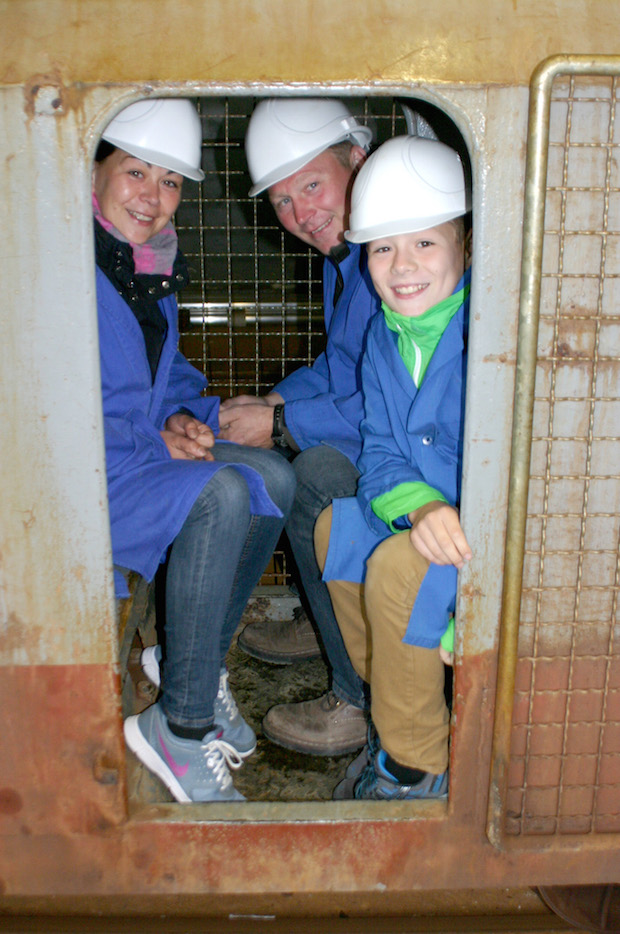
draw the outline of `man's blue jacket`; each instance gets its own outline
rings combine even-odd
[[[287,427],[301,450],[321,444],[326,444],[336,448],[355,464],[361,451],[360,427],[363,415],[363,403],[361,391],[361,362],[369,321],[380,309],[380,302],[375,292],[368,272],[365,246],[346,243],[325,259],[323,282],[325,322],[327,336],[326,351],[317,357],[312,367],[300,367],[273,388],[285,399]],[[334,297],[337,285],[342,288],[335,304]]]

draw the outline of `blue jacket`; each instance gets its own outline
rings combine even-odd
[[[440,491],[451,505],[457,505],[460,497],[466,356],[466,336],[468,305],[467,299],[448,325],[430,361],[421,388],[417,389],[398,352],[396,334],[388,328],[381,313],[371,323],[363,366],[363,381],[366,415],[362,424],[363,451],[358,464],[361,474],[356,498],[334,500],[332,531],[323,579],[342,579],[360,582],[364,580],[367,559],[377,545],[393,532],[373,513],[370,501],[401,483],[421,481]],[[431,564],[417,598],[404,642],[429,647],[437,646],[447,626],[449,614],[454,609],[457,575],[455,568]]]
[[[361,392],[361,361],[369,321],[380,308],[380,302],[375,292],[367,270],[366,247],[347,243],[350,252],[338,263],[334,257],[326,257],[324,264],[323,287],[327,342],[325,352],[317,357],[312,367],[301,367],[289,375],[275,387],[286,402],[286,425],[301,450],[320,444],[327,444],[338,449],[355,464],[361,451],[360,425],[363,415],[363,402]],[[342,291],[334,306],[334,296],[339,274],[342,278]]]
[[[97,267],[96,278],[106,463],[113,557],[114,564],[135,570],[150,581],[182,526],[197,497],[214,474],[226,464],[172,459],[160,434],[168,417],[184,408],[218,432],[219,398],[200,397],[208,382],[178,351],[177,305],[173,295],[158,302],[169,326],[155,378],[152,382],[142,331],[132,311],[102,271]],[[234,465],[246,477],[251,496],[251,509],[255,514],[282,515],[269,497],[259,474],[245,465]],[[127,586],[121,574],[115,571],[116,596],[127,596]]]

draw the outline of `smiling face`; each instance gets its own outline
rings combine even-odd
[[[364,160],[365,152],[360,146],[352,146],[346,164],[328,149],[316,157],[304,167],[289,177],[275,184],[269,189],[268,194],[279,221],[286,230],[325,255],[335,246],[343,242],[344,231],[348,223],[350,188],[354,172]]]
[[[458,228],[454,223],[447,222],[437,227],[414,233],[396,235],[375,240],[368,243],[368,267],[375,288],[382,301],[393,311],[409,317],[417,317],[452,294],[464,272],[464,244]]]
[[[132,243],[143,244],[165,227],[179,205],[183,178],[180,174],[152,165],[132,156],[120,149],[115,149],[106,159],[95,164],[93,171],[93,190],[97,198],[102,215],[118,229]]]

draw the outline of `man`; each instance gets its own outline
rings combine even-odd
[[[331,689],[323,696],[307,702],[272,707],[262,724],[266,736],[277,744],[315,755],[338,755],[353,751],[366,743],[366,702],[363,683],[355,672],[348,657],[314,553],[313,534],[316,517],[334,498],[354,496],[359,475],[355,465],[361,450],[360,424],[363,414],[359,367],[369,320],[381,307],[368,275],[365,250],[343,240],[348,221],[351,186],[372,139],[371,130],[358,123],[342,102],[333,100],[281,98],[261,101],[253,112],[246,137],[246,153],[252,182],[251,197],[266,191],[282,227],[324,254],[324,298],[327,347],[311,367],[300,367],[262,398],[241,396],[223,403],[220,412],[220,438],[267,449],[275,445],[288,449],[297,478],[297,495],[286,527],[309,609],[319,630],[332,673]],[[239,646],[253,656],[281,665],[319,654],[319,649],[311,622],[303,614],[294,621],[253,623],[239,637]]]

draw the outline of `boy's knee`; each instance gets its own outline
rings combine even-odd
[[[320,513],[315,525],[314,536],[316,558],[320,569],[323,570],[327,555],[331,530],[332,514],[332,508],[331,505]]]
[[[408,530],[391,535],[376,548],[367,561],[367,582],[380,581],[387,581],[396,577],[412,578],[421,582],[429,567],[429,561],[421,555],[410,542]]]

